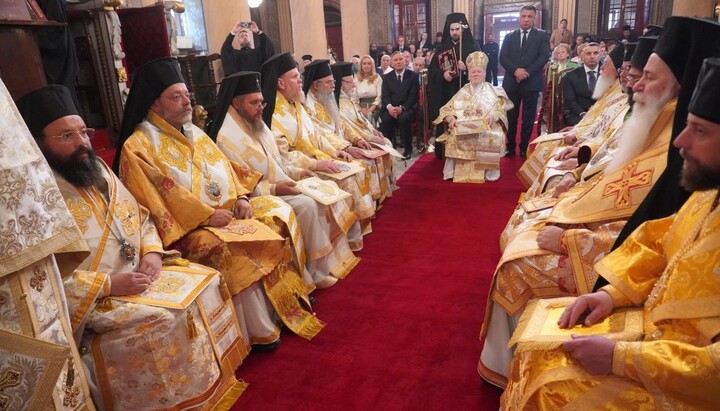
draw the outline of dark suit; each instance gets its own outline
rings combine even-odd
[[[402,52],[406,51],[410,51],[409,44],[406,42],[404,46],[402,48],[398,45],[397,45],[393,48],[393,52],[399,51]]]
[[[498,85],[497,77],[498,69],[499,45],[494,42],[487,42],[482,46],[482,50],[488,57],[488,63],[486,71],[486,82],[491,82],[494,86]]]
[[[499,59],[506,72],[504,77],[502,86],[515,106],[508,113],[508,137],[507,150],[513,156],[515,149],[515,142],[517,131],[517,123],[521,102],[523,108],[520,147],[521,154],[526,152],[536,115],[539,92],[543,90],[544,85],[543,78],[543,68],[550,56],[549,37],[547,32],[532,27],[528,32],[526,45],[521,50],[521,30],[519,29],[506,36],[501,47]],[[529,74],[529,78],[519,83],[515,79],[514,72],[519,68],[524,68]]]
[[[412,153],[412,147],[411,124],[417,108],[419,89],[416,72],[406,69],[403,74],[402,83],[398,82],[397,75],[394,70],[383,76],[381,107],[382,105],[380,116],[382,122],[380,129],[384,136],[394,142],[394,134],[396,129],[399,128],[406,156]],[[392,117],[387,110],[388,104],[395,106],[402,106],[403,110],[397,118]]]
[[[564,120],[567,125],[576,125],[581,120],[581,113],[586,113],[595,101],[592,97],[592,93],[589,88],[585,66],[580,66],[566,74],[562,80],[564,112]],[[596,67],[596,77],[598,72],[598,67]]]

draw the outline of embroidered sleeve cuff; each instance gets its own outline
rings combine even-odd
[[[627,349],[627,344],[631,344],[629,342],[617,341],[615,345],[613,352],[612,367],[612,374],[619,376],[625,376],[625,369]]]
[[[608,285],[601,288],[600,287],[600,291],[604,291],[610,295],[612,299],[614,308],[627,307],[635,305],[631,301],[621,293],[612,285]]]
[[[270,185],[269,183],[270,194],[274,196],[276,195],[276,189],[277,185],[273,183],[271,183]]]

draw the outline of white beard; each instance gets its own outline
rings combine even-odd
[[[674,97],[673,88],[667,88],[665,94],[657,97],[643,93],[644,92],[635,93],[633,98],[635,102],[630,118],[623,127],[622,136],[614,156],[606,168],[606,175],[622,168],[627,163],[633,159],[653,142],[648,138],[654,138],[657,136],[649,136],[650,131],[663,107]]]
[[[594,91],[592,97],[593,99],[597,100],[604,95],[607,90],[613,85],[616,80],[617,82],[617,77],[608,74],[606,75],[601,75],[598,80]]]

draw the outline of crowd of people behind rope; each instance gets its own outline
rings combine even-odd
[[[493,277],[481,336],[484,346],[477,369],[484,380],[503,388],[502,409],[581,407],[653,408],[662,404],[702,408],[720,404],[717,392],[720,327],[718,305],[718,186],[720,122],[715,109],[720,73],[720,24],[676,16],[637,39],[626,30],[617,42],[574,37],[564,18],[551,35],[534,27],[536,8],[527,5],[520,10],[519,27],[498,46],[491,34],[481,46],[473,38],[463,13],[452,13],[432,43],[426,32],[414,43],[401,36],[381,49],[373,42],[368,54],[342,62],[303,56],[301,68],[290,53],[275,54],[271,40],[252,23],[234,25],[222,48],[224,74],[213,118],[206,131],[192,124],[191,96],[175,58],[156,59],[135,71],[125,110],[119,144],[112,169],[95,155],[90,143],[95,130],[87,128],[67,88],[55,84],[31,92],[12,103],[2,82],[0,105],[18,153],[32,158],[34,143],[48,161],[17,173],[17,162],[2,162],[9,172],[42,183],[45,191],[65,201],[24,202],[33,212],[51,214],[66,227],[48,226],[47,237],[65,238],[53,257],[41,253],[18,260],[36,266],[13,274],[38,283],[38,264],[43,264],[44,278],[62,285],[70,321],[54,318],[69,350],[65,383],[55,385],[53,396],[120,409],[161,408],[192,404],[208,408],[234,402],[247,386],[233,374],[251,350],[274,350],[279,344],[281,326],[310,341],[325,325],[314,313],[312,291],[332,287],[353,270],[380,204],[392,196],[395,186],[391,145],[403,146],[405,160],[413,155],[411,122],[417,117],[421,85],[435,97],[423,121],[436,129],[436,152],[445,159],[442,177],[459,183],[498,180],[501,156],[515,156],[515,136],[522,106],[519,154],[527,159],[518,174],[527,188],[500,238],[502,256]],[[559,343],[523,341],[517,336],[532,328],[542,299],[579,295],[558,318],[559,328],[594,325],[620,308],[639,307],[644,316],[637,341],[617,341],[599,336],[576,336]],[[530,136],[540,91],[544,94],[540,116],[550,132],[530,149]],[[327,203],[299,188],[309,178],[322,194],[346,194]],[[183,370],[182,375],[155,381],[157,371]],[[497,87],[497,63],[506,69],[502,87]],[[679,32],[696,47],[688,49]]]

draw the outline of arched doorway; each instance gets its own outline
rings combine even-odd
[[[326,1],[323,7],[324,11],[326,36],[328,47],[334,51],[336,60],[339,61],[344,61],[342,34],[341,13],[339,7],[339,2],[335,2],[336,4],[328,4],[333,2]]]

